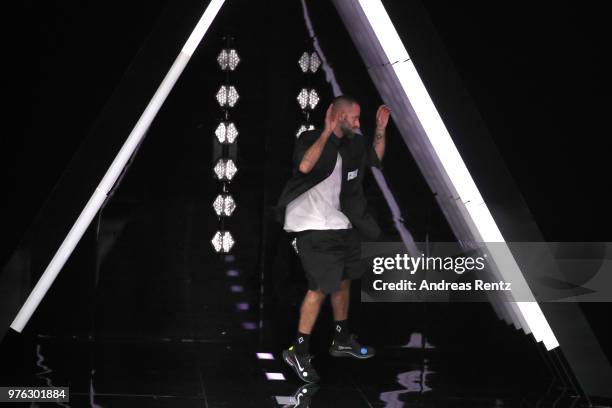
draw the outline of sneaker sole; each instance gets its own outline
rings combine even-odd
[[[364,355],[358,354],[352,351],[341,351],[333,349],[330,348],[329,352],[331,356],[343,358],[350,357],[358,359],[368,359],[376,355],[374,354]]]
[[[314,383],[318,382],[318,378],[314,380],[308,379],[302,375],[300,371],[291,360],[288,354],[287,350],[283,350],[282,355],[284,360],[294,371],[299,378],[303,381],[307,383]]]

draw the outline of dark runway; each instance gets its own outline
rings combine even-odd
[[[9,364],[3,364],[4,384],[70,386],[71,400],[67,407],[282,407],[302,384],[278,356],[294,335],[299,302],[307,284],[300,277],[278,272],[259,296],[258,264],[242,260],[240,247],[232,256],[216,256],[198,227],[209,212],[206,203],[192,199],[159,202],[153,207],[143,207],[131,217],[111,205],[101,226],[99,288],[90,304],[93,310],[90,332],[72,336],[66,326],[78,324],[62,320],[75,313],[46,315],[48,329],[18,340],[12,334],[5,339],[4,350],[19,350]],[[361,339],[378,348],[378,355],[367,361],[334,359],[326,353],[332,337],[329,304],[323,308],[313,340],[314,364],[323,380],[313,398],[312,407],[508,407],[531,406],[545,394],[551,378],[531,342],[497,320],[488,304],[361,304],[354,286],[351,322]],[[55,299],[56,308],[75,308],[68,292],[65,299]]]

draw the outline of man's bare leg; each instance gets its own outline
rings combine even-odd
[[[283,358],[294,370],[300,379],[307,382],[317,382],[320,378],[310,363],[311,357],[309,354],[309,341],[311,333],[326,295],[320,289],[315,291],[308,289],[301,306],[297,337],[288,350],[283,350]]]
[[[347,320],[348,316],[349,303],[350,295],[350,280],[342,280],[340,286],[340,290],[331,294],[331,300],[333,312],[333,316],[335,321],[343,321]]]
[[[298,328],[298,332],[310,335],[319,314],[320,308],[326,296],[320,289],[315,291],[311,290],[307,292],[301,306],[299,323]]]

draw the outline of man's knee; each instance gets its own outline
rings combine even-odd
[[[319,289],[315,290],[308,290],[308,291],[306,295],[305,300],[306,301],[310,303],[321,303],[325,298],[326,294],[324,293]]]

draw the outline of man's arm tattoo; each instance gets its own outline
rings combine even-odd
[[[375,130],[375,134],[373,142],[373,148],[375,149],[378,159],[381,160],[384,154],[385,148],[385,130],[384,128],[382,129],[377,129]]]
[[[376,129],[375,134],[374,141],[373,143],[375,147],[384,141],[385,135],[385,130],[383,129]]]

